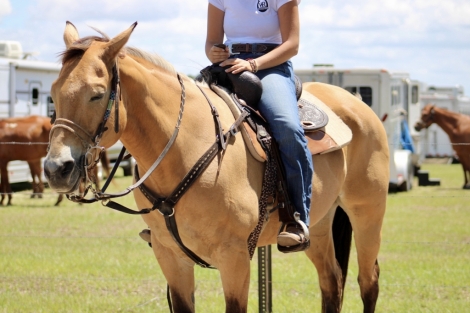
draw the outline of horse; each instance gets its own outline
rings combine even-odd
[[[2,206],[6,194],[8,194],[8,200],[7,205],[11,205],[12,196],[11,193],[11,187],[9,182],[7,168],[8,162],[16,160],[27,161],[32,178],[32,185],[33,193],[30,198],[36,197],[41,198],[44,190],[44,185],[42,181],[42,173],[41,158],[45,157],[47,153],[47,145],[51,128],[50,117],[39,116],[31,115],[33,116],[8,118],[0,120],[0,143],[4,143],[0,152],[1,188],[2,196],[0,202]],[[100,159],[104,170],[109,176],[109,162],[106,153],[102,153]],[[59,195],[56,206],[62,201],[64,195]],[[94,171],[94,175],[97,176],[98,172],[97,166]]]
[[[125,46],[137,23],[113,38],[104,35],[81,38],[73,23],[67,22],[63,36],[66,48],[62,55],[62,70],[50,90],[56,106],[57,119],[50,137],[50,150],[44,162],[45,173],[50,186],[58,192],[77,195],[84,176],[84,158],[98,146],[108,147],[120,140],[137,162],[139,172],[144,173],[154,164],[153,172],[143,175],[145,188],[151,193],[166,197],[172,193],[193,166],[216,140],[213,111],[207,99],[211,102],[225,131],[229,130],[235,119],[225,102],[209,88],[176,71],[173,66],[158,55]],[[314,155],[315,174],[313,181],[310,233],[311,246],[304,252],[318,270],[323,312],[340,312],[341,308],[351,245],[351,225],[354,232],[359,267],[358,282],[365,312],[374,312],[379,292],[379,266],[377,261],[389,182],[389,153],[386,133],[380,120],[369,107],[344,89],[321,83],[303,84],[304,93],[311,93],[328,105],[352,130],[352,140],[348,146],[326,154]],[[219,152],[172,209],[179,231],[178,236],[184,245],[205,262],[217,268],[220,274],[225,300],[225,312],[247,312],[250,274],[250,257],[247,240],[258,222],[259,214],[258,208],[265,164],[252,156],[240,135],[234,135],[227,143],[226,151]],[[141,217],[150,228],[152,249],[168,284],[172,312],[195,312],[194,294],[195,290],[194,259],[188,257],[166,228],[166,217],[153,210]],[[275,243],[280,224],[277,210],[270,214],[262,229],[257,245],[263,246]],[[143,210],[152,206],[140,187],[132,191],[138,209]],[[114,99],[121,99],[111,111],[108,104]],[[100,133],[104,120],[107,130]],[[116,97],[116,85],[121,92]],[[344,225],[336,224],[342,218]]]
[[[8,201],[7,205],[11,205],[11,187],[9,183],[7,168],[8,162],[16,160],[21,160],[30,162],[30,168],[34,168],[36,163],[47,154],[47,144],[49,140],[49,134],[52,127],[49,117],[31,115],[33,116],[8,118],[0,120],[0,143],[3,143],[0,150],[0,164],[1,186],[2,196],[0,202],[2,206],[6,194],[8,194]]]
[[[470,116],[450,111],[444,108],[439,108],[432,104],[428,104],[422,108],[420,120],[415,123],[415,130],[418,131],[427,128],[434,123],[444,130],[444,131],[448,136],[454,150],[462,166],[464,175],[464,182],[463,189],[470,189]]]

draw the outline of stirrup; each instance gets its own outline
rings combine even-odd
[[[300,220],[300,214],[297,212],[295,212],[294,215],[295,222],[300,226],[303,232],[304,238],[303,242],[299,244],[291,246],[282,246],[278,244],[277,245],[278,250],[281,252],[285,253],[298,252],[306,250],[310,245],[309,231],[308,228],[303,221]],[[278,235],[286,228],[287,228],[287,224],[283,223],[280,228]]]

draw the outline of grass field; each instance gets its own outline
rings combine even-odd
[[[57,196],[48,190],[43,200],[30,200],[27,190],[15,194],[12,207],[0,207],[0,312],[168,312],[166,301],[166,283],[151,250],[138,236],[138,232],[146,226],[140,218],[113,211],[98,204],[79,206],[66,200],[60,207],[53,207]],[[389,195],[388,206],[383,229],[383,242],[379,258],[381,270],[378,312],[470,312],[470,191],[462,191],[463,177],[460,165],[433,164],[423,166],[433,177],[441,178],[441,187],[416,187],[410,192]],[[320,299],[316,273],[313,266],[302,253],[286,255],[279,254],[273,246],[273,264],[274,312],[320,312]],[[197,289],[196,302],[198,312],[223,312],[223,295],[217,271],[196,268]],[[343,312],[361,312],[362,306],[356,281],[357,273],[356,253],[353,246],[343,308]],[[253,260],[249,312],[257,312],[257,263]],[[112,188],[119,191],[130,184],[130,178],[119,176]],[[133,206],[132,197],[127,197],[120,202]]]

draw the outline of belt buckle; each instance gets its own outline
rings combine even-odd
[[[233,44],[231,43],[228,45],[229,53],[232,55],[240,54],[240,52],[233,52],[232,47]]]

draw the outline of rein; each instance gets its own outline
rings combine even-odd
[[[136,183],[128,187],[122,192],[110,194],[105,192],[126,152],[125,146],[121,151],[119,156],[110,174],[101,190],[95,190],[89,185],[82,196],[66,195],[69,200],[81,203],[93,203],[102,200],[102,205],[121,212],[134,215],[142,215],[157,210],[163,215],[168,230],[179,247],[190,259],[203,268],[214,268],[184,245],[179,235],[175,217],[175,207],[177,203],[185,193],[210,164],[215,157],[221,150],[225,151],[230,138],[237,134],[239,126],[249,114],[245,109],[225,134],[224,134],[217,110],[203,90],[198,86],[210,106],[216,129],[216,139],[214,143],[200,158],[188,172],[170,195],[166,198],[156,195],[146,187],[143,183],[159,165],[175,141],[178,134],[183,115],[186,97],[184,84],[179,74],[176,75],[181,86],[181,98],[179,115],[173,134],[163,150],[153,164],[142,177],[139,177],[138,166],[135,167],[135,175]],[[55,118],[55,113],[52,121],[54,125],[50,132],[55,128],[63,128],[77,136],[87,150],[86,155],[92,155],[90,149],[101,149],[100,154],[105,149],[97,145],[106,129],[105,125],[109,117],[113,104],[116,103],[116,114],[118,114],[118,106],[116,98],[119,82],[117,62],[113,69],[112,89],[103,120],[99,125],[94,138],[79,125],[69,120],[61,118]],[[127,195],[137,187],[152,204],[152,208],[145,208],[139,211],[132,210],[120,204],[110,200]],[[85,156],[83,163],[86,181],[88,181],[88,170],[97,164],[99,158],[90,163]],[[95,196],[89,199],[84,198],[90,188]],[[115,124],[115,131],[119,132],[119,127]],[[118,116],[114,116],[117,124],[118,124]]]

